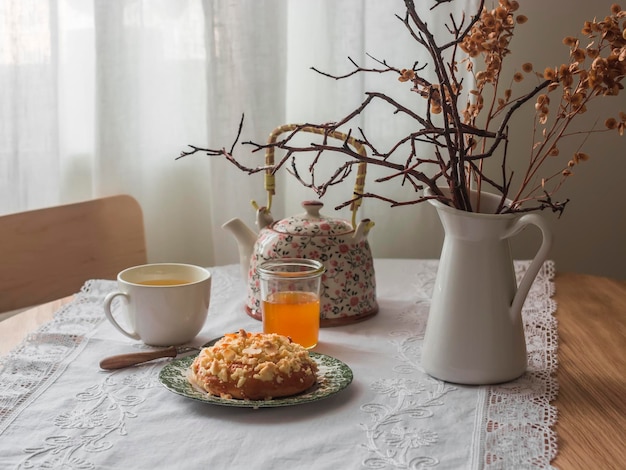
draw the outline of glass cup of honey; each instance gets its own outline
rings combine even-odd
[[[315,347],[318,343],[320,319],[320,295],[321,279],[325,269],[323,264],[316,260],[296,258],[282,258],[266,261],[256,268],[260,278],[260,287],[262,306],[263,333],[275,333],[290,337],[292,341],[308,349]]]

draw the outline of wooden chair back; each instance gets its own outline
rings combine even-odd
[[[147,260],[142,210],[137,201],[129,195],[117,195],[82,202],[0,216],[0,312],[10,311],[43,303],[76,293],[88,279],[115,279],[118,272],[130,266],[144,264]]]

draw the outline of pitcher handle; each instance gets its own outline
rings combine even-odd
[[[517,219],[511,228],[504,234],[502,238],[508,238],[513,236],[520,232],[528,225],[535,225],[541,230],[542,236],[542,242],[540,247],[521,281],[511,304],[511,311],[514,316],[518,316],[516,312],[520,312],[530,289],[540,269],[547,257],[552,244],[552,232],[544,218],[537,214],[526,214]]]

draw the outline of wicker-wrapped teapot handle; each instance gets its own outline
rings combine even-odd
[[[366,151],[362,143],[354,138],[336,130],[329,130],[323,127],[318,127],[307,125],[289,124],[285,124],[273,130],[268,139],[268,144],[275,144],[281,134],[297,130],[299,131],[318,134],[341,140],[351,145],[361,156],[366,157]],[[357,175],[353,192],[354,198],[350,206],[352,213],[352,226],[356,227],[356,213],[362,201],[366,172],[366,163],[362,161],[358,163]],[[274,164],[275,145],[270,145],[266,148],[265,163],[268,169],[265,174],[264,186],[268,194],[267,211],[271,208],[272,197],[275,193],[275,177],[271,169]]]

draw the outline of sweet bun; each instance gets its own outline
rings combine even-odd
[[[266,400],[298,394],[306,390],[316,383],[317,364],[310,356],[307,350],[300,345],[292,342],[288,337],[276,334],[252,333],[240,329],[239,333],[227,334],[212,346],[203,349],[193,362],[188,372],[189,382],[212,395],[228,398],[256,400]]]

